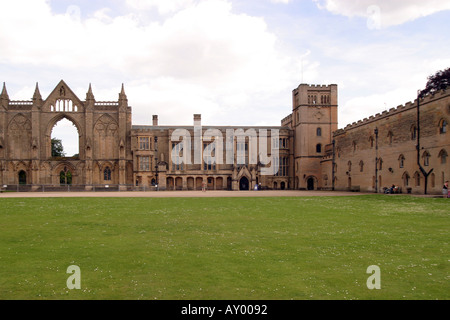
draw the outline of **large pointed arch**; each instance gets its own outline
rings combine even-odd
[[[83,154],[84,155],[83,151],[82,144],[84,133],[82,129],[83,127],[78,120],[70,115],[63,113],[59,113],[49,120],[47,124],[47,128],[45,133],[44,140],[46,158],[52,158],[51,147],[52,149],[51,143],[51,139],[52,131],[59,121],[65,119],[69,121],[76,127],[78,134],[78,153],[80,158]]]

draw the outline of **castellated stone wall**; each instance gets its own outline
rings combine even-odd
[[[162,126],[158,124],[158,117],[154,115],[152,125],[132,126],[131,110],[123,86],[117,101],[96,101],[90,85],[84,101],[78,98],[65,82],[61,81],[46,99],[42,98],[37,85],[31,101],[11,101],[4,84],[0,94],[0,186],[27,186],[30,191],[39,191],[50,186],[57,187],[69,185],[73,188],[89,189],[113,185],[123,190],[158,188],[162,190],[201,190],[204,184],[211,190],[249,190],[259,184],[263,189],[336,190],[382,192],[384,187],[397,186],[402,193],[424,193],[441,194],[444,182],[450,179],[450,135],[449,131],[450,111],[450,90],[430,95],[419,101],[420,121],[417,121],[417,100],[348,125],[338,130],[338,89],[336,84],[325,86],[301,84],[292,93],[292,113],[281,120],[281,126],[260,128],[200,126],[199,133],[202,138],[206,131],[213,129],[226,138],[228,130],[249,132],[255,129],[259,148],[266,143],[272,159],[270,165],[278,169],[276,173],[266,174],[267,164],[249,161],[247,154],[263,155],[264,151],[253,149],[249,138],[239,143],[234,136],[231,149],[236,151],[231,160],[216,165],[207,163],[204,158],[197,162],[178,165],[172,162],[171,153],[180,145],[171,139],[173,132],[185,128],[195,145],[197,128],[201,123],[201,115],[194,115],[194,126]],[[68,119],[78,129],[79,151],[76,157],[60,158],[51,155],[51,131],[60,119]],[[207,152],[200,138],[199,147],[210,159],[216,155]],[[245,156],[245,162],[236,160],[239,149]],[[417,152],[417,136],[420,140],[419,156]],[[223,155],[229,151],[224,144]]]
[[[417,161],[417,134],[420,138],[420,145],[419,160],[422,167],[428,175],[427,190],[429,194],[441,194],[443,183],[450,178],[450,162],[447,155],[450,150],[450,135],[448,131],[448,125],[450,118],[450,92],[443,91],[434,95],[430,95],[419,101],[420,120],[417,124],[417,100],[354,123],[334,132],[335,148],[334,184],[336,190],[358,190],[372,192],[382,192],[384,187],[398,186],[402,193],[424,193],[425,183],[425,178]],[[332,165],[329,158],[322,161],[322,165],[327,167],[328,176],[333,174]],[[378,138],[374,130],[378,128]]]

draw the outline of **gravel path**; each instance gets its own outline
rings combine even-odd
[[[204,192],[200,191],[153,191],[143,192],[139,191],[123,192],[110,191],[108,192],[5,192],[0,194],[0,198],[14,198],[33,197],[37,198],[42,197],[156,197],[160,198],[165,197],[300,197],[323,196],[355,196],[364,194],[366,193],[344,192],[316,191],[294,191],[291,190],[287,191],[208,191]]]

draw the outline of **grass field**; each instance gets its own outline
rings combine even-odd
[[[405,196],[369,195],[371,196],[295,198],[288,197],[268,198],[30,198],[0,199],[0,299],[164,299],[242,299],[246,300],[273,299],[450,299],[449,258],[450,202],[446,199],[420,198]],[[368,278],[367,267],[378,265],[381,271],[381,290],[368,290],[366,283]],[[68,290],[65,282],[70,275],[66,271],[71,264],[81,268],[81,289]]]

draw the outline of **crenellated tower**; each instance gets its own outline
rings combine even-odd
[[[316,190],[324,187],[324,185],[320,162],[325,154],[325,146],[332,144],[333,132],[338,129],[338,87],[336,84],[326,85],[315,85],[301,84],[298,88],[294,89],[292,94],[293,110],[291,122],[291,126],[294,132],[294,162],[295,188],[299,189]]]

